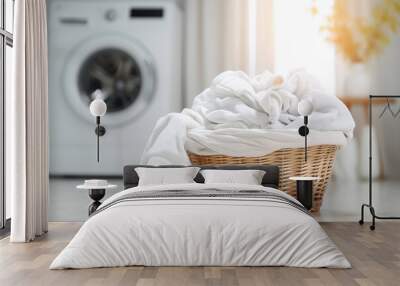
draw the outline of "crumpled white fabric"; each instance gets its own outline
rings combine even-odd
[[[355,124],[351,114],[344,104],[335,96],[327,95],[320,86],[317,80],[303,70],[298,70],[290,73],[285,77],[266,71],[254,77],[250,77],[242,71],[226,71],[217,76],[212,82],[210,86],[195,98],[191,109],[185,109],[180,113],[171,113],[159,119],[148,142],[141,160],[143,164],[191,164],[186,151],[198,154],[220,154],[232,156],[259,156],[267,154],[282,148],[295,148],[304,146],[304,139],[298,135],[297,130],[303,123],[303,117],[299,115],[297,108],[299,101],[305,99],[313,103],[313,112],[309,117],[309,127],[311,131],[309,137],[309,145],[330,144],[344,145],[351,139]]]

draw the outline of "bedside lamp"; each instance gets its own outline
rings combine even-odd
[[[97,98],[91,102],[90,107],[90,111],[93,116],[96,117],[96,124],[95,133],[97,136],[97,162],[99,162],[99,137],[104,135],[106,132],[106,130],[104,126],[100,125],[100,117],[104,116],[107,110],[107,108],[106,103],[99,97]],[[96,90],[95,93],[99,93],[101,91]]]
[[[309,133],[309,128],[307,127],[308,123],[308,116],[312,113],[313,109],[313,107],[312,103],[308,100],[301,100],[298,105],[298,111],[300,115],[304,116],[304,125],[300,127],[298,131],[300,135],[304,137],[305,139],[305,145],[304,150],[305,158],[305,162],[307,162],[307,136]]]

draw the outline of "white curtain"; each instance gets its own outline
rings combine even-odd
[[[48,227],[47,211],[48,195],[48,104],[47,37],[46,0],[19,0],[15,3],[14,74],[14,93],[6,99],[7,104],[6,119],[6,148],[7,152],[6,159],[6,177],[7,185],[11,190],[12,209],[11,214],[11,233],[10,242],[25,242],[30,241],[46,232]]]
[[[190,106],[194,97],[210,84],[211,80],[218,74],[226,70],[241,70],[248,72],[252,65],[249,61],[254,58],[257,62],[253,64],[258,72],[267,69],[272,69],[272,51],[273,43],[267,39],[272,39],[272,0],[187,0],[184,4],[184,52],[184,84],[183,89],[186,105]],[[250,29],[256,30],[255,39],[253,45],[249,33]],[[251,17],[256,17],[255,26],[251,27]],[[254,6],[256,11],[248,11]],[[250,1],[254,1],[254,5],[250,5]]]

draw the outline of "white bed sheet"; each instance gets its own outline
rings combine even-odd
[[[156,266],[202,266],[206,265],[223,266],[280,266],[350,268],[350,264],[316,221],[309,215],[289,205],[255,199],[207,198],[209,199],[187,198],[182,200],[178,199],[154,199],[122,202],[108,208],[88,219],[68,245],[51,264],[50,269],[106,267],[135,265]],[[294,201],[291,197],[275,189],[252,185],[210,184],[182,184],[178,185],[135,187],[116,194],[104,202],[103,205],[131,192],[151,190],[202,190],[206,188],[215,188],[227,190],[263,190],[283,195]]]

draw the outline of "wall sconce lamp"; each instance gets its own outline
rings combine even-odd
[[[102,99],[98,98],[94,100],[93,100],[90,105],[90,111],[93,116],[96,117],[96,124],[95,133],[97,136],[97,162],[99,162],[99,137],[104,135],[106,132],[106,130],[104,126],[100,125],[100,117],[104,116],[107,110],[107,105]]]
[[[296,177],[290,177],[289,179],[296,181],[296,186],[297,198],[309,211],[312,207],[313,201],[313,181],[319,179],[318,177],[302,176],[298,176]],[[298,113],[304,117],[304,125],[298,129],[298,133],[305,138],[304,157],[306,163],[307,161],[307,135],[309,134],[308,121],[308,117],[313,111],[313,106],[310,100],[301,100],[298,105]],[[306,172],[308,170],[303,170]]]
[[[304,116],[304,125],[300,127],[298,131],[300,135],[304,137],[305,139],[304,156],[305,154],[305,162],[307,162],[307,136],[309,133],[309,128],[307,127],[308,123],[308,116],[312,113],[313,109],[313,107],[312,103],[308,100],[301,100],[298,105],[298,111],[300,115]]]

